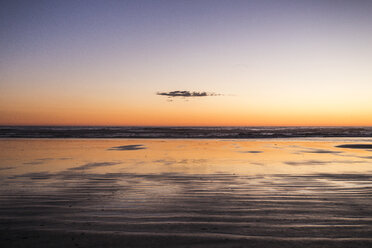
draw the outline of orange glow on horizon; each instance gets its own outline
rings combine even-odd
[[[372,115],[360,114],[356,113],[347,115],[324,113],[306,114],[285,112],[287,113],[276,113],[269,112],[261,113],[246,113],[227,111],[218,112],[213,110],[209,112],[205,110],[182,112],[170,112],[158,110],[137,110],[131,109],[124,110],[112,109],[109,111],[96,111],[92,110],[61,112],[51,110],[47,111],[30,112],[18,113],[20,112],[7,113],[3,113],[0,118],[0,125],[57,125],[66,126],[70,125],[79,126],[372,126]]]

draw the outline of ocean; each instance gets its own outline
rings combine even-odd
[[[234,139],[257,138],[284,138],[307,137],[372,137],[372,127],[284,127],[215,127],[142,127],[120,126],[0,126],[0,138],[165,138],[221,138]]]

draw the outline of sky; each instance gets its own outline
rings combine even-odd
[[[372,121],[372,1],[362,0],[305,1],[285,0],[260,1],[218,0],[182,0],[83,1],[28,1],[10,0],[0,2],[0,125],[78,125],[205,126],[257,126],[296,125],[313,126],[371,126]]]

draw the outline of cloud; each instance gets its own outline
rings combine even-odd
[[[156,94],[161,96],[174,97],[198,97],[215,96],[221,96],[221,94],[211,93],[206,92],[202,91],[203,92],[189,91],[172,91],[168,92],[157,92]]]
[[[146,149],[146,147],[140,144],[138,145],[127,145],[114,147],[107,149],[110,150],[117,150],[121,151],[128,150],[135,150]]]

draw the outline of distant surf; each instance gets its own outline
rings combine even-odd
[[[0,138],[163,138],[213,138],[236,139],[263,138],[278,138],[323,137],[372,137],[372,127],[279,127],[210,127],[147,127],[111,126],[0,126]]]

